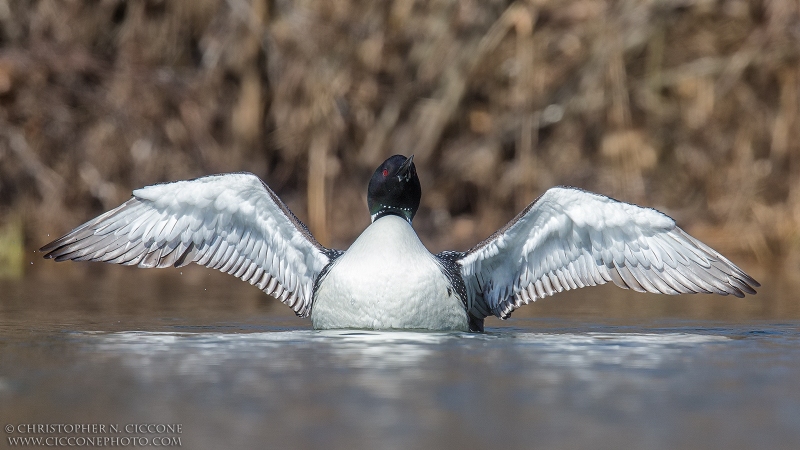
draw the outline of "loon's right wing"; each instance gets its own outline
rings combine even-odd
[[[118,207],[78,227],[67,234],[42,247],[45,257],[57,260],[101,261],[147,268],[172,266],[179,267],[193,262],[231,274],[254,285],[291,307],[299,317],[307,317],[310,313],[315,280],[324,267],[340,253],[323,247],[266,184],[253,174],[236,173],[208,176],[192,180],[153,185],[135,190],[131,199]]]

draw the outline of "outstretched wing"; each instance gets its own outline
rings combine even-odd
[[[45,257],[57,260],[101,261],[147,268],[175,266],[180,267],[193,262],[231,274],[254,285],[291,307],[298,316],[305,317],[310,314],[314,283],[317,276],[338,253],[321,246],[274,192],[255,175],[246,172],[203,177],[192,180],[153,185],[133,191],[133,197],[122,205],[78,227],[64,236],[42,247]]]
[[[759,283],[717,252],[678,228],[673,219],[656,210],[617,201],[608,197],[568,187],[556,187],[548,190],[504,227],[460,258],[461,272],[466,284],[468,308],[477,318],[492,315],[505,319],[517,308],[532,301],[565,290],[613,282],[618,286],[644,292],[671,294],[690,293],[712,293],[742,297],[745,293],[754,294]]]

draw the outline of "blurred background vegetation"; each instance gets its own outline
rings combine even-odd
[[[0,0],[0,248],[0,263],[11,274],[19,273],[28,253],[93,216],[126,200],[132,189],[149,184],[229,171],[252,171],[267,181],[324,244],[344,249],[369,222],[364,191],[371,172],[387,155],[414,153],[423,186],[422,208],[414,224],[431,250],[466,249],[495,231],[547,188],[566,183],[668,212],[683,228],[749,268],[798,272],[800,263],[800,3],[795,0],[671,0],[667,1],[539,0],[512,2],[496,0],[130,0]]]

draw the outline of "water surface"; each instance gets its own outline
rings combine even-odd
[[[757,296],[742,300],[707,296],[671,297],[633,294],[613,288],[585,289],[547,299],[518,311],[510,321],[488,321],[486,334],[414,332],[314,331],[307,320],[296,319],[290,310],[246,284],[209,271],[140,271],[92,269],[54,278],[42,275],[0,285],[0,423],[13,425],[33,423],[182,424],[181,446],[200,449],[277,447],[290,448],[799,448],[800,436],[800,309],[790,287],[765,287]]]

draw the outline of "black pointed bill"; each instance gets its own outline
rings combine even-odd
[[[409,156],[404,163],[399,167],[397,174],[398,180],[403,181],[409,181],[411,177],[411,173],[410,169],[412,164],[414,155]]]

